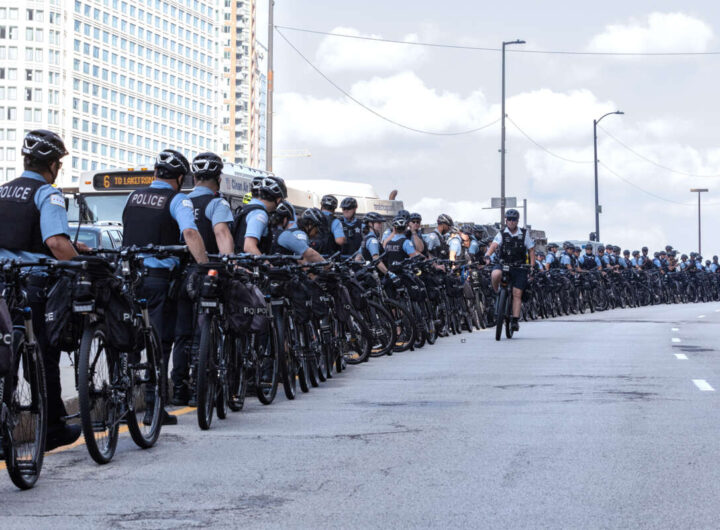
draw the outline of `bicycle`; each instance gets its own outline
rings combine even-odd
[[[506,338],[511,339],[514,332],[512,328],[512,314],[513,296],[510,275],[511,268],[528,268],[528,265],[513,266],[507,265],[501,262],[502,272],[502,276],[499,290],[498,292],[496,316],[497,314],[495,338],[497,342],[501,339],[503,326],[504,324]]]

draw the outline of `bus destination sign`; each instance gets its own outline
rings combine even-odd
[[[115,190],[133,190],[144,187],[149,186],[154,179],[154,171],[133,171],[131,172],[121,172],[99,173],[93,176],[93,188],[96,190],[110,191]]]

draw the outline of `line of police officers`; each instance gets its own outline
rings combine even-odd
[[[333,215],[339,203],[332,194],[322,197],[321,209],[309,208],[298,218],[287,198],[287,190],[283,179],[271,175],[254,179],[251,188],[252,199],[235,215],[219,191],[223,162],[215,153],[201,153],[191,163],[178,151],[166,148],[156,156],[153,183],[130,194],[123,213],[123,246],[174,245],[184,241],[192,258],[186,267],[179,257],[158,258],[150,255],[143,258],[145,273],[138,294],[148,300],[150,318],[162,341],[164,389],[168,386],[168,365],[172,354],[173,404],[193,403],[193,390],[188,383],[193,355],[197,348],[196,317],[186,284],[192,276],[193,263],[207,263],[209,254],[251,253],[256,254],[279,252],[301,256],[303,262],[317,262],[336,252],[348,257],[360,250],[363,257],[370,260],[385,252],[384,260],[377,266],[381,273],[394,275],[389,269],[392,263],[418,254],[459,259],[469,256],[483,256],[477,227],[463,226],[459,232],[450,217],[443,214],[438,219],[438,227],[429,234],[422,234],[420,215],[402,211],[393,220],[391,229],[381,235],[384,217],[372,211],[361,221],[356,217],[357,201],[346,197],[340,205],[343,213],[340,220]],[[24,137],[22,150],[24,173],[0,187],[0,257],[33,262],[44,255],[67,261],[88,248],[81,243],[72,244],[64,197],[54,185],[67,152],[63,140],[49,130],[33,130]],[[74,442],[81,434],[80,426],[65,423],[67,414],[61,396],[59,361],[61,351],[47,340],[45,329],[45,305],[50,279],[41,270],[33,270],[28,283],[28,299],[33,312],[33,322],[45,363],[48,398],[48,430],[46,446],[48,450]],[[187,195],[181,192],[183,182],[190,174],[195,178],[195,188]],[[176,424],[178,419],[163,410],[163,424]]]

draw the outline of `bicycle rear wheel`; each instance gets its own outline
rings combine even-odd
[[[213,317],[207,315],[202,320],[200,335],[199,355],[197,369],[197,417],[199,427],[203,430],[208,430],[211,426],[217,395],[217,380],[216,349],[218,348],[216,324]]]
[[[258,399],[262,404],[267,405],[271,404],[276,397],[279,384],[279,347],[275,333],[269,332],[267,334],[261,335],[256,337],[257,349],[257,364],[255,372],[255,386]]]
[[[228,378],[228,407],[234,412],[240,411],[243,408],[248,386],[248,371],[246,355],[246,344],[245,340],[236,338],[228,338],[231,342],[231,349],[229,353]]]
[[[505,322],[507,311],[508,297],[508,293],[506,288],[501,287],[497,300],[496,321],[496,328],[495,337],[496,341],[500,341],[502,334],[502,329]]]
[[[394,300],[388,299],[384,302],[393,319],[396,333],[396,339],[392,350],[395,352],[405,352],[413,345],[415,336],[415,329],[411,316],[403,305]]]
[[[162,426],[162,415],[163,407],[161,389],[161,347],[156,328],[152,327],[141,333],[142,344],[139,352],[128,353],[128,374],[131,385],[128,398],[128,406],[127,421],[129,431],[134,442],[141,448],[150,448],[157,442]],[[145,423],[145,418],[139,418],[138,413],[144,409],[149,422]]]
[[[390,312],[375,301],[368,301],[368,307],[365,313],[367,322],[369,326],[373,339],[370,355],[372,357],[379,357],[384,355],[392,350],[397,339],[397,331]]]
[[[356,311],[351,309],[349,315],[347,322],[343,323],[344,333],[344,358],[348,364],[358,364],[367,360],[370,352],[371,344],[370,331],[366,323]]]
[[[292,400],[296,398],[298,368],[294,357],[290,351],[290,343],[288,335],[289,331],[289,321],[285,313],[280,311],[275,314],[273,332],[276,336],[276,343],[278,346],[278,357],[280,369],[280,377],[283,384],[284,391],[287,399]]]
[[[16,328],[13,334],[13,349],[16,353],[12,369],[2,382],[2,392],[3,402],[7,407],[7,416],[2,428],[2,441],[7,469],[12,482],[20,489],[31,489],[39,478],[43,464],[47,427],[47,398],[44,369],[41,353],[37,347],[26,343],[24,330]]]
[[[115,353],[108,351],[103,327],[96,323],[84,329],[80,344],[78,368],[78,394],[80,418],[87,449],[93,459],[99,464],[106,464],[113,458],[116,448],[119,435],[119,424],[124,412],[116,391],[121,381],[120,372]]]

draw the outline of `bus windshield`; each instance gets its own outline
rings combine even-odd
[[[122,193],[120,194],[88,194],[84,196],[86,202],[93,222],[100,221],[122,222],[122,215],[129,193]],[[77,222],[79,215],[79,208],[76,200],[71,199],[69,202],[68,213],[68,218],[70,222]]]

